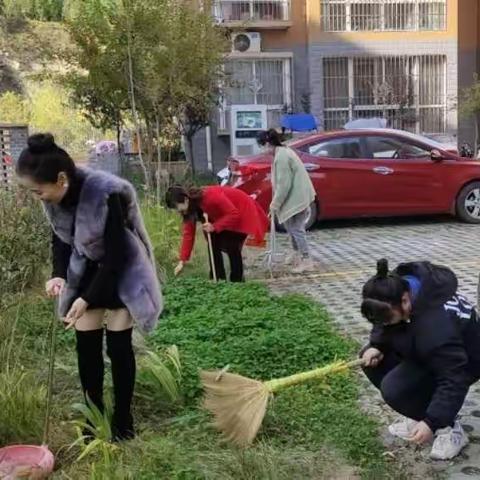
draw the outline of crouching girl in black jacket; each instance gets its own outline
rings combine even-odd
[[[457,293],[457,278],[449,268],[434,265],[428,262],[401,263],[394,271],[389,272],[387,260],[379,260],[376,273],[363,287],[362,313],[373,325],[369,345],[360,353],[366,364],[364,372],[372,383],[379,388],[386,403],[405,418],[389,427],[390,433],[403,439],[422,444],[434,440],[431,452],[431,458],[442,460],[450,459],[456,456],[469,441],[456,417],[463,404],[470,386],[480,378],[480,324],[473,306],[461,295]]]

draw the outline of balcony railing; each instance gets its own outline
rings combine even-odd
[[[213,2],[214,4],[214,14],[218,23],[228,26],[240,26],[244,25],[257,27],[272,28],[285,26],[289,26],[291,21],[291,0],[217,0]]]

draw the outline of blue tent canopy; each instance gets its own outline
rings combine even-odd
[[[314,116],[310,114],[287,114],[282,116],[281,121],[281,127],[284,129],[299,132],[305,132],[315,130],[318,128],[317,122]]]

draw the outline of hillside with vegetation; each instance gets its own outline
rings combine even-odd
[[[13,123],[28,124],[31,132],[40,131],[49,131],[54,134],[59,144],[67,146],[75,158],[85,157],[87,148],[85,143],[89,140],[98,141],[105,138],[113,138],[113,134],[109,131],[104,132],[93,127],[84,115],[81,109],[73,103],[70,93],[61,80],[70,69],[66,59],[73,45],[65,28],[61,23],[22,19],[2,19],[1,23],[0,46],[0,123]]]

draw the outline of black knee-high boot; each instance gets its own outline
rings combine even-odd
[[[85,398],[87,398],[103,412],[104,407],[103,400],[104,364],[103,355],[103,329],[99,329],[88,331],[76,331],[76,343],[78,362],[78,367],[80,379]]]
[[[114,440],[124,440],[134,438],[134,433],[133,418],[131,412],[131,406],[135,382],[136,364],[132,344],[132,328],[122,331],[113,331],[107,330],[107,352],[111,360],[115,403],[114,412],[112,420],[112,434]]]

